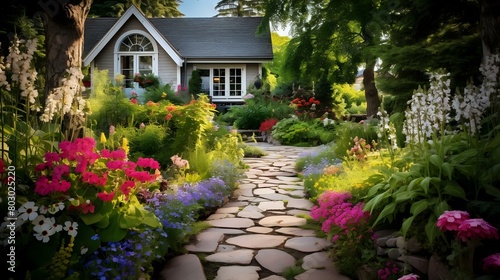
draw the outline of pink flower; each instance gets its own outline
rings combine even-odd
[[[121,188],[122,193],[126,195],[129,195],[130,191],[135,187],[135,183],[133,181],[127,180],[122,184],[120,190]]]
[[[151,158],[143,158],[139,157],[137,161],[137,165],[141,167],[146,168],[148,167],[152,169],[159,169],[160,167],[159,163],[155,160]]]
[[[455,210],[453,211],[446,211],[438,218],[437,225],[440,229],[442,231],[458,231],[459,227],[463,222],[464,221],[470,218],[470,216],[468,212]]]
[[[115,133],[115,126],[111,125],[109,128],[109,135],[111,135]]]
[[[112,200],[113,200],[114,196],[114,192],[109,193],[109,194],[105,191],[103,192],[101,192],[97,194],[97,197],[103,201],[108,202]]]
[[[54,191],[54,190],[48,179],[45,175],[41,175],[43,176],[39,177],[35,184],[35,192],[40,195],[47,195],[52,192]]]
[[[415,274],[407,274],[409,275],[405,275],[397,279],[400,280],[415,280],[419,279],[419,276]]]
[[[483,269],[487,272],[500,272],[500,253],[496,253],[484,258],[483,262],[484,264]]]
[[[497,229],[492,226],[482,219],[478,218],[479,219],[469,219],[462,222],[458,229],[457,238],[461,239],[462,241],[466,241],[472,239],[497,239],[499,238]]]

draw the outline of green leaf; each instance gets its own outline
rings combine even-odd
[[[442,170],[444,174],[447,178],[448,180],[452,180],[452,177],[453,167],[450,163],[446,162],[442,164]]]
[[[379,190],[380,189],[386,185],[384,184],[380,183],[382,184],[378,184],[370,188],[368,192],[367,197],[371,197],[375,195]]]
[[[434,212],[437,217],[438,217],[444,213],[444,211],[449,210],[450,208],[447,202],[448,201],[442,201],[438,203],[437,203],[434,208]]]
[[[115,210],[110,216],[109,218],[110,222],[108,227],[99,231],[98,233],[101,239],[101,242],[116,242],[122,240],[126,235],[129,229],[125,229],[119,226],[119,217]]]
[[[429,160],[433,166],[434,165],[436,168],[440,169],[442,167],[443,161],[439,155],[435,154],[434,154],[429,157]]]
[[[420,185],[424,191],[425,194],[428,194],[430,182],[431,182],[431,177],[426,177],[421,181]]]
[[[142,220],[143,224],[144,224],[154,228],[157,228],[162,226],[161,222],[159,220],[154,213],[150,212],[146,212],[144,215],[143,222]]]
[[[485,185],[484,188],[487,194],[488,194],[497,198],[500,198],[500,189],[494,186],[490,185]]]
[[[412,191],[405,191],[394,195],[395,202],[399,204],[400,203],[406,201],[408,201],[414,198],[418,195],[418,192]]]
[[[402,223],[401,229],[402,235],[405,237],[409,228],[410,228],[413,221],[415,217],[416,216],[412,216],[408,218]]]
[[[467,200],[465,192],[463,188],[456,184],[450,184],[447,184],[444,189],[444,193],[454,197],[457,197],[462,199]]]
[[[81,214],[80,217],[84,222],[87,225],[91,225],[100,222],[104,217],[102,214],[98,213],[94,213],[90,214]]]
[[[412,216],[416,216],[418,215],[422,212],[429,208],[429,201],[426,199],[422,200],[420,200],[412,204],[411,208],[410,209],[410,213],[414,215]]]
[[[415,186],[420,184],[423,179],[422,177],[419,177],[414,179],[409,183],[408,187],[408,191],[414,190],[413,189]]]
[[[375,208],[375,207],[379,206],[381,201],[387,197],[389,195],[388,192],[384,192],[379,194],[373,198],[369,200],[366,204],[364,208],[372,213]]]
[[[373,226],[375,226],[378,222],[387,217],[389,218],[387,218],[389,222],[392,221],[392,216],[389,216],[395,213],[396,203],[392,202],[392,203],[386,205],[377,218]]]
[[[431,245],[438,234],[438,229],[436,225],[437,219],[434,215],[431,215],[425,227],[425,232],[430,243]]]

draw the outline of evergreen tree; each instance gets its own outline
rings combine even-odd
[[[217,16],[245,17],[259,16],[263,15],[263,0],[220,0],[215,7],[218,12]]]
[[[94,2],[91,9],[89,16],[94,17],[120,17],[131,5],[135,5],[140,11],[144,13],[146,17],[165,17],[169,18],[176,17],[180,17],[185,16],[178,10],[181,0],[109,0],[102,2]]]

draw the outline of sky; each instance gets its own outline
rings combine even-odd
[[[214,8],[220,0],[183,0],[179,8],[180,12],[182,12],[187,17],[211,17],[216,16],[217,12]]]

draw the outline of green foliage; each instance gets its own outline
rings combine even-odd
[[[341,84],[333,83],[333,94],[336,96],[341,96],[345,103],[346,109],[349,113],[353,114],[357,114],[366,111],[366,104],[362,107],[362,103],[366,101],[365,95],[363,91],[354,89],[352,85],[345,83]],[[358,108],[360,106],[363,108]]]
[[[243,150],[245,158],[246,157],[261,157],[267,155],[268,153],[256,146],[250,145],[243,143],[242,142],[241,146]]]
[[[116,127],[121,126],[131,126],[135,125],[134,120],[134,115],[138,113],[141,108],[134,104],[125,96],[119,83],[113,84],[109,81],[108,70],[101,70],[94,73],[94,90],[93,94],[89,100],[90,106],[92,113],[89,118],[91,126],[97,133],[104,132],[108,132],[110,126],[112,125]]]
[[[295,277],[305,272],[300,263],[299,265],[298,265],[287,267],[283,270],[282,275],[286,280],[291,280],[295,279]]]
[[[199,95],[201,92],[202,81],[199,70],[193,70],[189,81],[188,90],[190,95],[195,96]]]
[[[274,139],[285,145],[297,145],[314,146],[331,142],[335,138],[334,130],[334,126],[332,125],[325,126],[319,119],[315,119],[307,121],[303,121],[295,117],[282,120],[274,126],[271,134]]]
[[[174,92],[171,85],[167,84],[161,87],[156,87],[148,88],[144,93],[144,100],[147,101],[158,102],[164,100],[166,100],[176,105],[181,105],[189,103],[191,99],[190,95],[183,92]]]
[[[178,9],[181,1],[177,0],[172,1],[166,0],[147,1],[137,0],[109,0],[102,2],[96,2],[92,4],[91,9],[89,13],[89,17],[114,17],[121,16],[131,5],[135,5],[138,9],[148,17],[180,17],[184,15]]]
[[[227,113],[221,116],[220,120],[232,124],[239,129],[258,129],[263,121],[271,118],[282,119],[287,117],[294,111],[287,103],[277,102],[268,102],[264,99],[260,100],[258,96],[254,99],[247,100],[247,105],[236,106],[232,106]]]
[[[145,89],[154,88],[158,88],[160,85],[160,81],[159,77],[152,73],[145,74],[141,74],[137,73],[134,77],[134,82],[138,83],[140,87]]]
[[[362,124],[358,123],[350,122],[343,122],[338,125],[336,129],[335,148],[335,152],[339,157],[344,158],[349,156],[349,151],[353,146],[353,139],[356,137],[365,139],[367,143],[372,143],[372,141],[377,141],[377,127],[369,122],[366,122]]]

